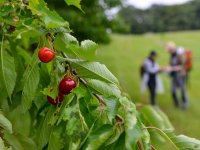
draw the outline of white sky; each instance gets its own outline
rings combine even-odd
[[[191,0],[126,0],[128,4],[134,5],[135,7],[143,9],[150,7],[152,4],[158,4],[171,5],[178,4],[182,4]]]

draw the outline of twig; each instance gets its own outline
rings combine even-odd
[[[99,100],[100,104],[104,104],[102,105],[106,106],[106,104],[102,97],[95,93],[91,93]],[[88,87],[86,81],[80,78],[79,77],[79,81],[86,87]]]
[[[137,145],[139,149],[139,150],[143,150],[143,147],[141,142],[139,141],[138,140]]]

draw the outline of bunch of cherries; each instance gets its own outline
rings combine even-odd
[[[64,94],[65,95],[69,94],[71,90],[77,86],[77,84],[75,80],[73,78],[69,77],[66,77],[64,78],[60,81],[58,89],[59,89],[59,93],[57,97],[56,98],[56,99],[51,98],[53,97],[47,96],[47,98],[48,102],[54,105],[58,105],[57,104],[62,102],[64,98]],[[53,60],[55,56],[55,55],[54,51],[50,49],[47,47],[44,47],[40,48],[38,55],[39,60],[44,63],[47,63]],[[51,91],[52,93],[54,89],[52,87]]]

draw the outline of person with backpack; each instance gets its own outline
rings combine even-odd
[[[159,72],[163,70],[162,69],[156,62],[157,55],[156,51],[151,51],[149,55],[145,60],[140,69],[140,73],[142,78],[141,87],[141,92],[143,93],[147,87],[148,87],[150,95],[150,102],[152,105],[156,105],[156,92],[162,93],[163,91],[163,86],[161,81],[158,75]]]
[[[168,42],[166,46],[167,51],[170,55],[170,67],[171,85],[171,90],[174,103],[175,107],[179,107],[179,102],[177,94],[177,89],[179,89],[181,90],[182,102],[182,107],[184,110],[187,109],[188,105],[188,101],[186,89],[186,79],[187,75],[186,62],[187,62],[185,50],[184,48],[179,47],[178,48],[174,42]]]

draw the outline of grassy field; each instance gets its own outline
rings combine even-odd
[[[122,89],[129,94],[134,102],[148,103],[148,92],[144,97],[140,93],[140,83],[139,68],[141,64],[145,58],[148,54],[150,50],[155,49],[158,53],[158,60],[159,64],[164,66],[168,64],[169,60],[169,54],[164,50],[164,46],[167,41],[175,41],[179,45],[189,48],[193,51],[194,59],[194,65],[193,69],[191,73],[190,81],[188,87],[189,107],[187,111],[182,111],[180,107],[180,109],[176,109],[174,108],[170,93],[170,78],[166,75],[161,76],[164,82],[165,88],[165,93],[162,95],[158,95],[157,102],[160,107],[168,116],[175,128],[177,134],[183,134],[200,139],[200,129],[199,131],[200,123],[200,41],[199,43],[200,35],[200,31],[189,31],[185,32],[176,32],[161,34],[156,34],[134,35],[112,35],[112,42],[108,45],[100,45],[98,52],[98,60],[103,63],[107,65],[109,69],[113,72],[120,81]]]

